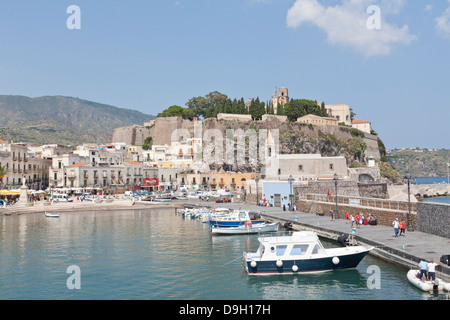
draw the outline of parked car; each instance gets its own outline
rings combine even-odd
[[[6,200],[0,200],[0,206],[4,206],[6,204],[7,205],[10,203]]]
[[[218,199],[214,202],[219,203],[227,203],[231,202],[229,198],[221,198],[219,199]]]

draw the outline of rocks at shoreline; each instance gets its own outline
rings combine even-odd
[[[445,196],[450,196],[450,184],[433,184],[431,185],[420,184],[416,185],[410,185],[411,194],[418,198],[427,198]],[[408,200],[408,189],[407,185],[394,185],[388,187],[388,192],[391,200],[395,200],[406,201]],[[415,202],[413,198],[412,201]]]

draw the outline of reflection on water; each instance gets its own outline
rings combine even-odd
[[[244,251],[256,251],[259,245],[258,235],[222,237],[210,237],[208,225],[196,220],[185,219],[171,210],[65,213],[58,219],[47,218],[42,214],[0,217],[0,299],[155,299],[250,300],[267,299],[275,300],[304,299],[326,300],[415,299],[444,298],[423,293],[410,285],[406,279],[406,271],[368,255],[355,270],[351,270],[294,276],[285,275],[256,277],[247,275],[242,266],[242,255]],[[67,268],[72,265],[80,266],[81,273],[81,290],[69,290],[66,285]],[[367,286],[367,268],[371,265],[378,265],[381,270],[381,290],[370,290]],[[335,246],[336,244],[324,241],[324,246]]]

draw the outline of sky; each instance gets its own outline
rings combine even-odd
[[[355,118],[370,121],[388,149],[410,147],[450,149],[450,0],[141,0],[124,1],[112,0],[70,0],[10,1],[2,0],[0,6],[0,94],[36,97],[50,95],[71,96],[155,115],[172,105],[184,106],[189,99],[217,90],[233,98],[259,98],[263,101],[269,101],[275,88],[288,87],[290,98],[315,100],[329,104],[348,104],[356,114]]]

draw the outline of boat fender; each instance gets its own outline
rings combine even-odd
[[[298,266],[297,265],[293,265],[292,270],[293,272],[297,272],[298,270]]]
[[[340,261],[338,257],[334,257],[332,260],[332,261],[334,265],[338,265]]]
[[[254,260],[252,260],[250,264],[250,265],[252,268],[256,268],[257,264],[258,263]]]
[[[281,260],[277,260],[276,265],[277,267],[281,268],[283,266],[283,262]]]

